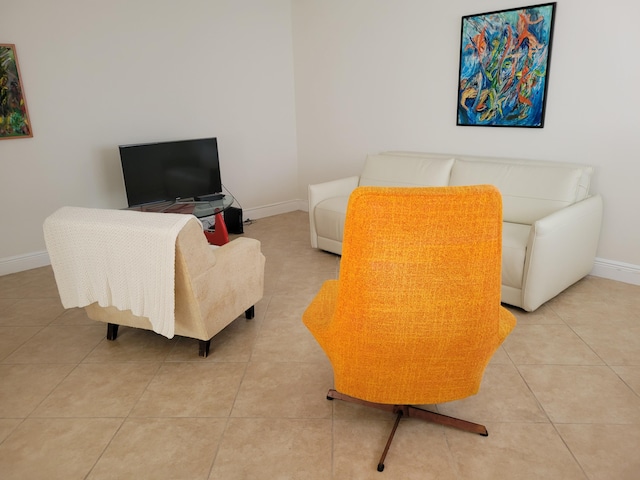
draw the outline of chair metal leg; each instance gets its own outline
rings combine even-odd
[[[390,412],[397,415],[395,423],[380,460],[378,464],[378,471],[382,472],[384,468],[384,462],[400,420],[403,416],[416,418],[441,425],[455,428],[484,436],[489,436],[486,428],[482,425],[430,411],[409,405],[396,405],[371,402],[346,395],[339,392],[331,388],[327,394],[327,399],[331,400],[337,399]]]
[[[245,311],[245,315],[246,319],[253,319],[255,315],[255,306],[251,306],[250,308]]]
[[[418,408],[419,407],[408,406],[408,416],[421,419],[427,421],[441,425],[455,428],[472,433],[478,434],[482,436],[488,436],[488,432],[485,426],[453,417],[433,412]]]
[[[107,339],[112,341],[116,339],[117,337],[118,329],[119,325],[110,323],[108,323],[107,326]]]
[[[388,452],[390,446],[400,421],[403,415],[403,410],[399,408],[395,422],[387,442],[379,462],[377,466],[377,471],[381,473],[384,469],[384,461]]]

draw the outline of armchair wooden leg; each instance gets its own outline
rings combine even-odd
[[[245,311],[245,315],[246,319],[253,319],[255,315],[255,306],[251,306],[250,308]]]
[[[205,358],[209,355],[210,345],[211,339],[207,340],[199,340],[199,356]]]
[[[327,394],[327,399],[331,400],[337,399],[390,412],[397,415],[396,420],[382,455],[377,467],[378,471],[382,472],[384,468],[384,461],[400,421],[403,416],[416,418],[441,425],[455,428],[484,436],[489,436],[486,428],[482,425],[430,411],[409,405],[396,405],[371,402],[346,395],[332,389]]]
[[[116,339],[117,337],[118,329],[119,325],[110,323],[108,323],[107,326],[107,339],[112,341]]]

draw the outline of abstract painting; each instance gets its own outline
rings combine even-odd
[[[17,59],[15,45],[11,44],[0,44],[0,139],[21,138],[32,137],[32,132]]]
[[[462,17],[457,116],[457,125],[468,126],[489,126],[542,128],[544,124],[550,60],[556,3],[544,4],[466,16]]]

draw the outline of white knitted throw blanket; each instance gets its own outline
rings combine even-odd
[[[169,338],[174,337],[175,325],[175,248],[177,235],[186,223],[196,217],[192,215],[74,207],[62,207],[44,221],[44,236],[62,303],[65,308],[84,307],[95,302],[104,307],[113,306],[121,310],[130,310],[135,315],[149,318],[154,331]]]

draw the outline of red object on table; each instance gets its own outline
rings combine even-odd
[[[204,233],[209,243],[213,245],[221,246],[229,242],[229,238],[227,228],[223,218],[222,213],[215,213],[215,231],[209,231],[205,230]]]

